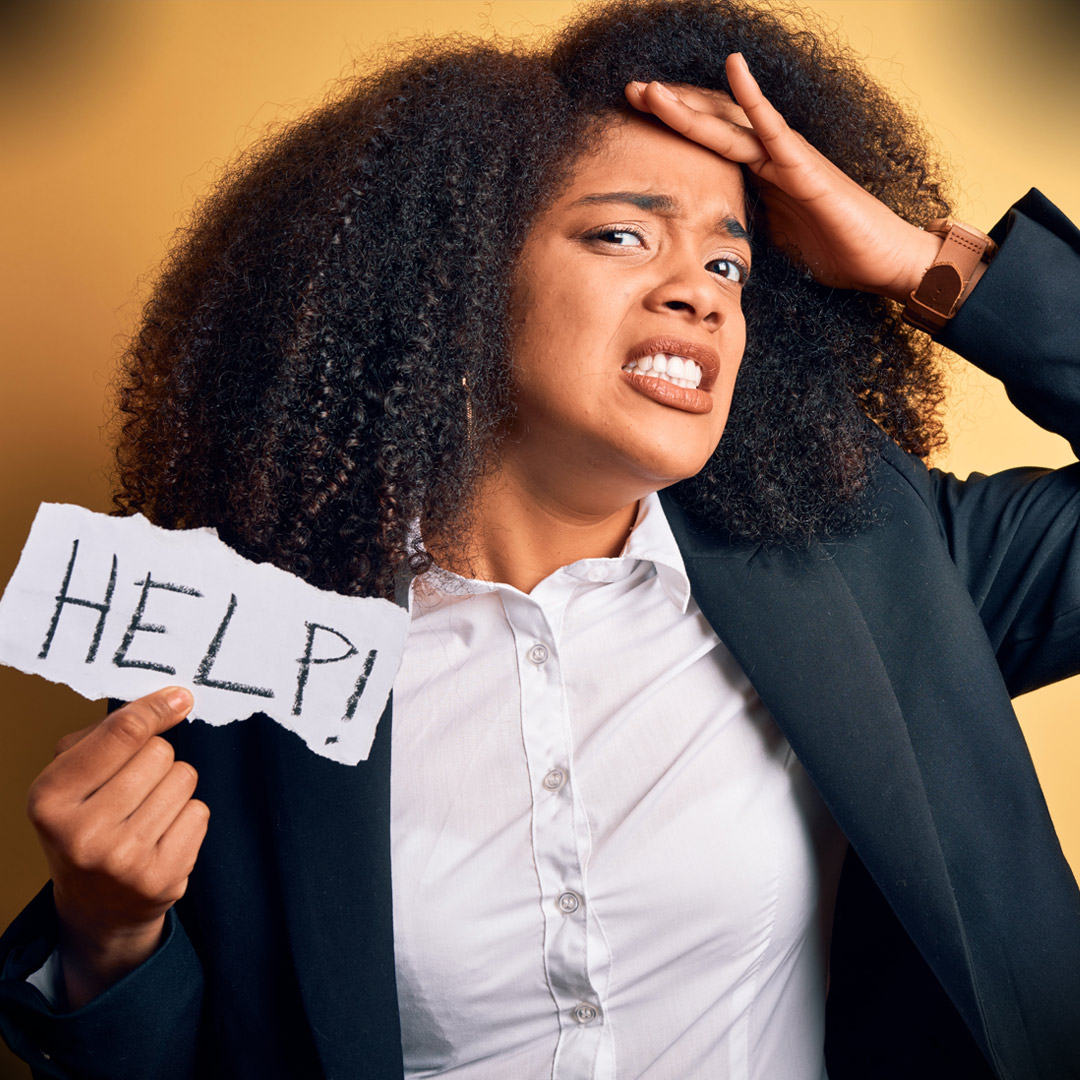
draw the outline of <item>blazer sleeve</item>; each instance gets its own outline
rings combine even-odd
[[[159,949],[142,965],[85,1006],[72,1012],[53,1008],[26,978],[43,963],[55,946],[57,935],[51,885],[47,885],[10,926],[0,941],[0,1032],[12,1050],[30,1064],[33,1077],[71,1080],[194,1080],[198,1075],[197,1048],[203,993],[202,967],[174,911],[168,912],[165,936]]]
[[[974,474],[965,481],[933,469],[919,483],[938,518],[952,556],[980,613],[1010,692],[1014,696],[1080,672],[1080,463],[1053,470],[1022,468],[987,476]],[[1080,452],[1080,231],[1038,191],[1032,189],[990,232],[1002,250],[939,341],[1003,382],[1011,401],[1033,421],[1067,439]]]

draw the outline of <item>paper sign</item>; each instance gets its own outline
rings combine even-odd
[[[85,697],[133,699],[168,685],[184,685],[194,693],[193,717],[217,726],[261,712],[300,736],[312,751],[347,765],[366,759],[403,652],[409,621],[407,611],[385,599],[348,597],[319,589],[269,564],[254,564],[227,548],[212,529],[168,530],[156,527],[140,515],[118,518],[63,504],[41,504],[16,570],[0,600],[0,662],[69,686]]]

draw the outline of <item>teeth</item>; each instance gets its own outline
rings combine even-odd
[[[700,385],[702,374],[700,366],[695,362],[679,355],[658,353],[630,361],[623,367],[623,371],[632,372],[649,377],[659,378],[684,388],[695,389]]]

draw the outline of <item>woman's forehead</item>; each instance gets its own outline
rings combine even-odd
[[[632,196],[621,201],[634,203],[647,212],[675,213],[706,208],[704,203],[728,206],[745,227],[745,189],[741,166],[672,131],[653,117],[621,112],[598,119],[586,138],[584,147],[572,164],[555,207],[601,203],[613,195]]]

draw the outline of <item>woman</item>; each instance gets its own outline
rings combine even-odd
[[[167,268],[127,362],[119,503],[171,526],[215,525],[238,550],[344,592],[396,597],[414,613],[408,651],[370,760],[351,770],[315,758],[271,724],[175,728],[191,697],[163,690],[69,740],[30,798],[54,879],[5,940],[5,1034],[46,1076],[400,1075],[502,1075],[822,1076],[828,927],[847,840],[829,993],[829,1075],[1068,1075],[1078,1069],[1076,887],[1060,854],[1006,696],[1076,671],[1076,469],[963,483],[924,470],[939,392],[928,339],[898,315],[943,247],[922,225],[948,211],[908,122],[854,67],[760,11],[696,1],[613,5],[570,26],[548,53],[526,57],[481,46],[435,51],[382,71],[266,149],[218,191]],[[962,309],[939,336],[1006,380],[1018,405],[1076,441],[1077,364],[1063,310],[1077,277],[1076,231],[1043,199],[1030,195],[995,233],[1001,252],[966,269]]]

